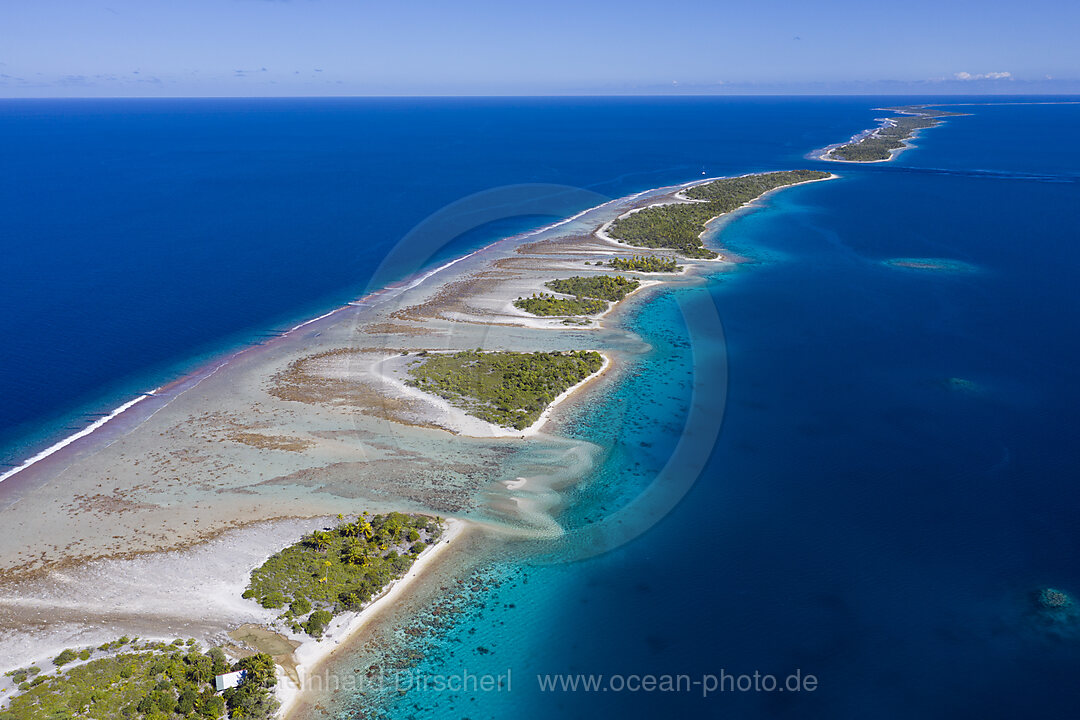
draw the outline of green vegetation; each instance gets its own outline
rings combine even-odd
[[[301,541],[274,555],[253,572],[244,597],[254,599],[267,607],[290,607],[281,617],[294,630],[319,638],[335,614],[342,611],[358,609],[393,580],[405,574],[420,551],[436,541],[441,532],[440,522],[424,516],[392,513],[370,517],[362,516],[353,522],[344,522],[332,530],[313,532]]]
[[[832,151],[831,156],[844,160],[860,162],[865,162],[890,159],[892,151],[904,147],[905,141],[911,138],[917,130],[936,126],[941,122],[932,118],[914,117],[895,117],[888,118],[885,125],[856,142],[841,146]]]
[[[69,663],[77,659],[77,655],[75,651],[71,649],[65,649],[52,661],[55,666],[59,667]]]
[[[202,653],[192,640],[169,644],[158,642],[141,644],[122,638],[123,642],[106,643],[98,651],[121,651],[50,675],[38,676],[33,683],[11,699],[9,707],[0,711],[0,720],[67,720],[77,718],[96,720],[117,720],[123,718],[153,720],[171,720],[175,718],[222,718],[228,713],[229,717],[268,720],[276,712],[278,704],[269,690],[276,684],[274,660],[265,654],[242,659],[231,668],[219,647]],[[230,671],[244,671],[240,685],[217,696],[213,685],[215,676]],[[30,676],[36,668],[12,672],[12,678]],[[92,650],[85,649],[72,655],[93,654]]]
[[[674,257],[666,256],[640,255],[629,258],[614,258],[609,263],[612,268],[621,271],[633,271],[647,273],[673,273],[681,270]]]
[[[431,355],[422,363],[411,368],[409,372],[413,377],[408,384],[439,396],[468,413],[489,422],[521,430],[534,423],[548,404],[561,393],[600,369],[604,359],[595,351],[545,352],[482,352],[478,350],[446,354]]]
[[[272,718],[280,704],[268,691],[276,684],[276,669],[273,659],[268,655],[260,653],[240,660],[233,669],[243,671],[242,681],[238,686],[224,690],[222,696],[230,711],[230,718]]]
[[[908,105],[906,106],[898,106],[882,109],[902,113],[918,114],[927,117],[938,117],[961,116],[968,114],[966,113],[942,110],[935,108],[922,105]]]
[[[264,596],[260,599],[260,603],[264,608],[275,609],[283,607],[286,602],[285,596],[281,592],[273,591]]]
[[[565,279],[558,279],[547,282],[546,286],[559,293],[574,296],[578,298],[593,298],[617,302],[641,285],[639,281],[621,276],[601,275],[600,276],[582,277],[577,276]]]
[[[599,314],[608,309],[608,303],[604,300],[588,298],[562,298],[546,293],[539,293],[527,298],[519,298],[512,303],[520,309],[537,316],[570,316]]]
[[[314,637],[321,637],[324,632],[327,625],[332,619],[333,615],[328,610],[317,610],[311,614],[307,620],[302,625],[305,631],[310,635]]]
[[[41,668],[34,666],[29,666],[31,667],[21,669],[13,670],[6,672],[4,676],[11,677],[13,682],[16,686],[20,685],[41,672]]]
[[[909,114],[884,119],[880,127],[859,140],[836,148],[829,153],[830,158],[856,162],[869,162],[891,159],[892,151],[904,147],[905,141],[910,139],[918,130],[935,127],[942,122],[938,118],[962,115],[958,113],[917,106],[903,106],[884,109]]]
[[[515,306],[532,314],[540,316],[578,316],[602,313],[608,308],[608,301],[617,302],[640,285],[639,281],[619,276],[602,275],[587,277],[574,276],[570,278],[553,280],[546,283],[547,287],[561,294],[575,296],[571,298],[565,298],[546,293],[535,294],[528,298],[519,298],[513,302]]]
[[[808,170],[795,170],[751,175],[733,178],[725,178],[689,188],[683,193],[686,197],[701,202],[671,204],[650,206],[619,219],[610,225],[607,232],[610,237],[633,246],[672,249],[687,257],[712,259],[718,254],[705,247],[700,237],[709,221],[717,216],[735,210],[765,193],[780,187],[828,177],[828,173]]]

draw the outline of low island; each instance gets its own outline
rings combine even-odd
[[[594,351],[515,352],[507,351],[470,351],[445,354],[431,354],[408,371],[412,377],[407,384],[441,397],[469,414],[496,425],[522,430],[532,425],[555,398],[600,370],[604,364],[603,356]]]
[[[243,597],[258,601],[264,608],[285,608],[278,621],[287,629],[316,638],[321,637],[327,625],[338,613],[359,610],[390,583],[404,575],[421,552],[437,542],[442,532],[442,521],[431,517],[393,512],[388,514],[369,516],[365,514],[327,530],[315,531],[298,542],[275,554],[252,572],[250,584]]]
[[[603,299],[580,297],[568,298],[542,292],[526,297],[520,297],[513,302],[514,306],[530,314],[538,316],[584,316],[601,314],[607,310],[610,305]]]
[[[592,315],[605,312],[609,308],[608,302],[618,302],[642,285],[639,281],[620,276],[601,275],[601,276],[582,277],[578,276],[545,282],[545,286],[559,294],[573,297],[561,297],[547,293],[538,293],[526,298],[519,298],[514,301],[514,306],[531,314],[539,316],[573,316]]]
[[[719,253],[705,246],[702,237],[708,223],[720,216],[735,210],[778,188],[830,178],[830,173],[811,170],[793,170],[719,179],[687,188],[680,195],[684,202],[651,205],[618,218],[602,230],[603,236],[614,241],[637,247],[670,249],[688,258],[703,259],[716,259]]]
[[[944,117],[964,115],[962,113],[950,112],[923,106],[902,106],[881,109],[898,113],[898,116],[883,118],[878,128],[862,133],[850,142],[829,148],[820,155],[820,159],[847,162],[881,162],[891,160],[910,145],[910,140],[921,130],[938,126]]]
[[[676,273],[681,271],[682,267],[678,265],[676,259],[671,256],[638,255],[627,258],[615,258],[609,261],[609,266],[618,271],[646,273]]]

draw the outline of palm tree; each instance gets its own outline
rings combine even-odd
[[[345,563],[353,565],[365,565],[367,560],[367,545],[354,539],[349,539],[345,544],[342,551],[342,559]]]
[[[325,552],[329,547],[331,543],[331,538],[330,533],[323,531],[314,531],[308,538],[307,543],[319,552]]]

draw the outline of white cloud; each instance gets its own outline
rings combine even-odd
[[[1012,74],[1006,71],[993,72],[974,74],[964,71],[954,73],[954,77],[959,80],[965,81],[972,80],[991,80],[1012,79]]]

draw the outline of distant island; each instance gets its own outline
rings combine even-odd
[[[830,147],[819,155],[819,159],[846,162],[880,162],[892,160],[895,156],[910,146],[909,142],[920,130],[935,127],[941,124],[941,118],[965,114],[936,109],[925,106],[898,106],[880,109],[901,114],[897,116],[884,118],[877,128],[861,133],[848,143]]]

